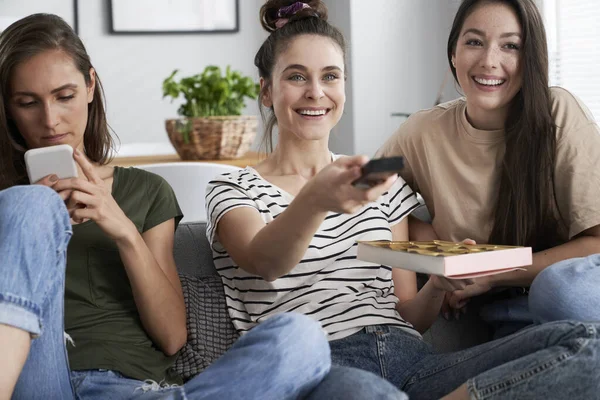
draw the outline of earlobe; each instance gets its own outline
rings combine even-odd
[[[95,89],[95,85],[96,79],[95,70],[94,68],[90,68],[89,74],[90,78],[90,80],[89,84],[87,88],[87,100],[89,104],[93,101]]]
[[[273,103],[271,97],[271,90],[270,86],[268,87],[267,88],[267,83],[265,79],[264,78],[260,78],[259,84],[260,82],[261,103],[263,106],[269,108],[273,106]]]
[[[456,66],[455,55],[452,55],[451,59],[451,63],[454,69],[455,68],[456,70]]]

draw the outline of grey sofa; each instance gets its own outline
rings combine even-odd
[[[222,285],[213,263],[211,250],[205,234],[206,224],[199,222],[188,222],[180,225],[176,233],[174,255],[182,283],[188,311],[188,340],[175,365],[175,371],[187,379],[200,372],[223,353],[238,338],[227,313]],[[458,320],[447,321],[440,317],[424,336],[438,351],[445,352],[465,348],[489,340],[490,336],[489,327],[479,320],[475,307],[470,307],[467,313]]]

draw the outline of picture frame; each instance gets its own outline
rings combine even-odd
[[[239,31],[239,0],[109,0],[110,30],[111,34],[179,34],[202,33],[235,33]]]

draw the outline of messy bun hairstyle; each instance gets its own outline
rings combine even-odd
[[[287,0],[269,0],[260,8],[260,19],[262,27],[270,34],[257,52],[254,62],[259,71],[259,75],[265,82],[259,97],[259,107],[265,128],[262,145],[270,152],[273,148],[272,132],[277,120],[272,108],[265,108],[262,104],[262,98],[272,83],[272,73],[278,57],[289,45],[292,40],[301,35],[316,35],[330,38],[341,48],[345,63],[346,53],[346,42],[344,36],[338,29],[327,22],[328,14],[327,8],[321,0],[311,0],[303,2],[298,2]]]

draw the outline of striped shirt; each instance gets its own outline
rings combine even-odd
[[[208,216],[207,236],[211,245],[215,266],[222,279],[229,313],[236,329],[242,334],[269,317],[282,312],[300,312],[319,321],[331,340],[343,338],[369,325],[389,324],[397,326],[418,335],[411,325],[403,320],[395,308],[398,299],[394,294],[391,268],[357,260],[357,240],[392,240],[392,235],[390,227],[398,223],[419,205],[416,196],[402,179],[398,178],[392,187],[375,202],[368,204],[353,214],[329,213],[316,233],[301,261],[292,271],[270,283],[238,267],[221,244],[216,233],[217,224],[227,212],[239,207],[251,207],[258,211],[267,225],[285,210],[293,199],[292,195],[265,180],[251,166],[242,170],[221,175],[209,183],[206,194],[206,204]]]

